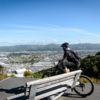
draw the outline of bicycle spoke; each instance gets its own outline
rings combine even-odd
[[[76,93],[82,96],[86,96],[91,94],[93,92],[94,88],[94,86],[91,80],[86,76],[82,75],[79,80],[80,84],[79,85],[74,88],[76,89],[74,89]]]

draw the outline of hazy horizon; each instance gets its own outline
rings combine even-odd
[[[61,45],[63,43],[51,43],[43,44],[39,43],[37,44],[33,44],[29,43],[31,44],[14,44],[10,45],[12,44],[6,45],[0,45],[0,47],[1,47],[5,46],[3,47],[9,46],[7,47],[12,46],[26,46],[24,45],[28,46],[27,45],[31,46],[32,45],[37,46],[41,46],[54,45]],[[85,44],[86,45],[96,45],[94,44],[99,45],[100,45],[100,43],[72,43],[68,45],[80,45],[78,44],[83,45]]]

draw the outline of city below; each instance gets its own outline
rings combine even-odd
[[[42,70],[50,68],[55,66],[60,59],[62,59],[63,55],[63,51],[24,51],[22,52],[0,52],[0,65],[3,66],[3,73],[8,74],[6,75],[10,75],[14,74],[17,77],[24,77],[24,73],[27,69],[28,70],[33,73],[38,72]],[[94,55],[99,51],[97,50],[76,50],[76,51],[80,57],[80,58],[84,58],[89,55]]]

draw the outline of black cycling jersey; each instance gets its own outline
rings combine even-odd
[[[66,50],[64,53],[63,59],[65,59],[66,57],[67,61],[72,62],[76,64],[78,64],[80,61],[78,56],[76,56],[76,53],[74,51],[70,50]]]

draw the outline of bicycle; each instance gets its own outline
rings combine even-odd
[[[88,96],[92,94],[94,90],[94,85],[90,78],[88,76],[84,75],[80,75],[80,78],[78,79],[79,85],[75,86],[73,89],[77,94],[83,97],[84,97]],[[60,67],[57,65],[55,67],[48,71],[43,74],[42,78],[46,77],[44,76],[48,77],[56,75],[63,74],[64,72],[64,70]]]

